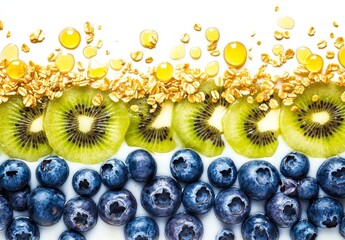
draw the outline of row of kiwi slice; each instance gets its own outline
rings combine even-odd
[[[181,146],[191,148],[206,156],[211,157],[222,154],[225,146],[225,141],[239,154],[250,158],[269,157],[275,153],[279,142],[279,135],[294,150],[302,152],[311,157],[329,157],[345,151],[345,145],[342,141],[345,137],[345,104],[340,97],[345,89],[334,83],[327,84],[317,83],[307,88],[303,94],[298,96],[295,100],[296,111],[291,111],[291,107],[284,106],[277,110],[261,110],[258,103],[249,104],[244,97],[230,104],[223,99],[215,102],[211,96],[211,90],[220,90],[211,84],[206,84],[199,89],[205,94],[205,101],[198,103],[191,103],[187,99],[174,104],[168,101],[152,112],[145,98],[132,100],[127,104],[120,102],[115,103],[109,98],[107,93],[96,90],[89,87],[75,87],[65,90],[62,97],[49,101],[44,101],[33,108],[28,108],[23,105],[21,98],[17,96],[10,98],[8,102],[0,104],[0,148],[11,157],[34,161],[48,154],[55,153],[70,161],[91,164],[101,162],[112,156],[125,141],[130,146],[141,147],[153,152],[162,153],[171,151],[176,148],[176,142],[180,141]],[[94,105],[93,100],[96,96],[102,100],[100,105]]]

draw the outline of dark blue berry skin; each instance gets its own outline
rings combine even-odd
[[[3,195],[9,202],[13,210],[19,211],[23,211],[27,210],[27,200],[31,192],[31,189],[29,185],[27,185],[23,188],[16,191],[3,190]]]
[[[215,238],[215,240],[235,240],[235,236],[232,230],[228,229],[224,229],[217,233],[217,234]]]
[[[318,197],[319,190],[319,186],[316,179],[315,178],[307,177],[299,181],[297,188],[297,197],[302,200],[310,200],[314,199]]]
[[[271,198],[266,202],[265,208],[266,216],[268,216],[277,226],[281,228],[285,228],[290,227],[299,220],[301,216],[301,212],[302,212],[300,203],[296,198],[290,197],[284,194],[285,193],[278,192]]]
[[[98,216],[97,207],[95,203],[91,198],[83,197],[79,196],[71,199],[66,203],[63,214],[63,220],[67,228],[74,231],[81,232],[85,232],[90,230],[97,224]]]
[[[340,222],[339,225],[339,232],[342,237],[345,238],[345,217],[343,217]]]
[[[146,211],[153,216],[158,217],[166,217],[170,216],[175,213],[181,204],[181,198],[182,192],[181,187],[177,181],[171,177],[167,176],[157,176],[154,178],[143,187],[141,194],[141,204]]]
[[[201,158],[198,153],[193,150],[189,149],[183,149],[176,151],[173,155],[170,162],[170,170],[173,177],[179,181],[190,183],[197,181],[201,176],[203,172],[203,163]]]
[[[119,226],[124,225],[134,218],[137,210],[137,202],[135,198],[131,192],[125,189],[115,191],[111,190],[104,193],[99,200],[98,207],[98,212],[100,217],[108,224],[113,225]]]
[[[127,164],[130,175],[135,181],[142,182],[146,182],[150,180],[155,176],[157,171],[157,167],[156,162],[151,154],[147,151],[143,149],[137,149],[139,150],[135,150],[128,155],[126,159],[126,164]]]
[[[343,216],[343,207],[339,201],[333,198],[327,197],[320,197],[312,202],[310,206],[308,207],[307,212],[308,220],[313,224],[318,227],[323,228],[332,228],[336,227],[341,220]]]
[[[278,189],[280,182],[280,177],[277,169],[270,163],[266,161],[262,160],[252,160],[242,165],[238,173],[238,177],[240,188],[251,198],[255,200],[264,200],[269,198],[273,196]]]
[[[290,230],[290,236],[291,240],[315,240],[318,235],[318,231],[317,227],[312,224],[307,220],[303,219],[293,225]]]
[[[307,176],[310,166],[309,160],[307,156],[301,153],[297,152],[291,152],[282,159],[280,166],[280,171],[285,177],[290,178],[295,180],[299,180]]]
[[[6,239],[9,240],[29,239],[30,240],[39,240],[40,238],[39,228],[37,226],[34,221],[27,217],[19,216],[21,217],[16,217],[11,223],[9,227],[7,228],[6,233]]]
[[[242,238],[245,240],[278,240],[279,238],[279,230],[277,226],[267,218],[264,214],[256,214],[252,215],[248,218],[242,223],[241,230]]]
[[[332,157],[323,162],[321,166],[319,168],[317,172],[316,178],[322,190],[331,196],[339,198],[344,198],[345,196],[345,159],[340,157]]]
[[[44,226],[50,226],[58,222],[61,218],[63,212],[66,199],[65,195],[60,191],[54,188],[44,187],[40,187],[33,189],[29,196],[27,204],[28,204],[28,208],[30,217],[39,225]]]
[[[231,187],[220,192],[216,197],[215,201],[214,210],[216,215],[219,220],[225,223],[232,224],[236,224],[240,223],[249,215],[251,207],[251,202],[247,195],[241,190],[237,188]]]
[[[58,187],[63,185],[67,179],[69,174],[69,168],[67,162],[63,159],[57,156],[48,156],[37,166],[36,171],[36,177],[39,182],[42,186],[51,187]]]
[[[211,162],[211,163],[208,168],[207,174],[210,182],[213,186],[220,188],[227,188],[232,186],[236,180],[237,176],[237,169],[234,163],[230,158],[226,157],[220,157]]]
[[[110,159],[108,160],[102,164],[100,171],[101,180],[105,186],[111,189],[119,189],[123,187],[127,181],[128,179],[128,170],[124,162],[120,160],[116,159]]]
[[[201,240],[203,235],[203,227],[202,223],[196,216],[185,213],[178,213],[170,219],[167,223],[165,227],[165,235],[167,240],[188,240],[186,239],[195,240]]]
[[[6,229],[12,220],[13,216],[13,211],[12,207],[11,207],[9,202],[4,197],[0,196],[0,231]]]
[[[77,232],[69,230],[64,231],[61,235],[60,235],[58,240],[86,240],[84,236],[81,234]]]
[[[98,192],[101,187],[101,183],[102,184],[100,175],[95,170],[89,169],[81,169],[74,174],[72,180],[72,186],[75,192],[80,195],[83,196],[90,197],[94,195]]]
[[[280,190],[283,193],[288,196],[292,197],[296,197],[297,195],[297,190],[298,182],[295,180],[288,178],[281,177]]]
[[[158,240],[159,234],[159,228],[157,224],[152,218],[145,216],[141,216],[139,217],[135,217],[134,219],[127,223],[124,229],[124,235],[126,240],[138,240],[142,239],[147,240]]]
[[[0,166],[0,186],[4,189],[12,191],[16,191],[22,188],[30,182],[31,176],[31,172],[29,168],[26,163],[20,160],[12,159],[11,159],[4,161]]]
[[[207,212],[213,207],[214,203],[214,199],[215,195],[213,190],[211,186],[207,183],[199,181],[186,186],[183,190],[182,195],[182,201],[183,205],[187,211],[196,214],[202,214]]]

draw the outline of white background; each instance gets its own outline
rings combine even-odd
[[[191,37],[190,43],[186,45],[187,52],[191,47],[198,46],[204,51],[201,60],[197,61],[191,60],[187,53],[186,58],[176,62],[191,62],[193,66],[204,67],[207,62],[217,59],[221,65],[221,73],[225,68],[222,57],[215,58],[210,56],[206,50],[207,41],[204,37],[204,30],[208,27],[218,27],[221,33],[218,49],[222,50],[226,43],[236,40],[243,42],[248,48],[252,47],[253,61],[247,61],[246,67],[254,71],[261,63],[259,54],[263,52],[270,53],[272,46],[277,42],[272,35],[275,30],[281,30],[277,24],[277,18],[287,15],[295,19],[295,28],[290,31],[291,39],[281,41],[285,48],[295,49],[300,46],[306,45],[314,52],[318,53],[324,57],[327,49],[317,50],[317,43],[321,40],[326,40],[328,44],[327,50],[335,49],[329,35],[332,31],[336,37],[343,35],[345,24],[345,17],[342,2],[333,0],[323,1],[270,0],[256,1],[243,0],[239,1],[207,1],[181,0],[167,1],[141,0],[113,1],[99,0],[95,1],[87,0],[82,1],[64,0],[55,1],[33,0],[29,1],[2,1],[0,5],[0,18],[4,23],[5,29],[0,32],[0,50],[8,43],[16,43],[19,47],[23,43],[29,44],[31,50],[29,54],[21,53],[20,58],[26,60],[32,60],[41,64],[47,63],[46,57],[57,48],[61,48],[57,36],[62,29],[68,26],[76,27],[83,35],[83,44],[72,53],[80,60],[86,62],[81,53],[85,42],[83,27],[85,21],[90,21],[95,27],[102,24],[102,30],[96,32],[94,44],[100,39],[105,42],[96,59],[103,61],[109,58],[123,58],[129,60],[129,53],[136,49],[142,49],[139,42],[139,33],[145,29],[155,29],[159,35],[159,41],[155,50],[144,49],[144,58],[151,56],[155,59],[150,66],[169,59],[169,53],[172,47],[180,43],[180,38],[183,33],[189,33]],[[87,239],[123,239],[123,231],[121,227],[107,226],[100,218],[97,226],[91,231],[85,234]],[[214,216],[213,210],[201,218],[205,227],[204,239],[209,240],[214,239],[215,234],[223,227],[234,229],[237,239],[241,239],[240,235],[239,226],[223,226]],[[55,227],[41,228],[41,239],[57,239],[59,235],[65,228],[61,220]],[[155,156],[159,164],[158,174],[169,174],[168,164],[172,153]],[[30,44],[29,37],[30,33],[41,28],[46,34],[46,38],[42,44]],[[274,156],[268,159],[277,166],[281,158],[290,151],[281,141],[278,151]],[[139,203],[141,186],[131,181],[125,186],[136,194],[139,205],[138,215],[146,214]],[[321,230],[318,239],[341,239],[337,228],[333,230]],[[246,159],[234,153],[228,147],[223,155],[229,156],[235,161],[238,168]],[[125,161],[126,154],[132,150],[124,145],[115,156]],[[317,169],[323,159],[311,159],[312,168],[309,175],[314,176]],[[275,72],[280,73],[286,70],[291,71],[296,64],[295,59]],[[69,199],[75,195],[70,188],[70,178],[63,189]],[[160,239],[164,239],[164,226],[166,219],[158,220],[160,227]],[[310,26],[315,26],[316,32],[315,37],[308,37],[307,32]],[[262,203],[254,203],[252,213],[262,210]],[[202,32],[196,32],[193,28],[194,23],[200,23],[203,28]],[[70,163],[72,176],[76,169],[86,166]],[[133,65],[143,70],[149,67],[143,62]],[[281,239],[288,239],[288,230],[281,230]],[[8,30],[13,34],[8,40],[5,35]],[[333,20],[339,23],[339,28],[333,28]],[[204,158],[206,168],[212,159]],[[111,54],[105,57],[105,50],[110,50]],[[274,6],[279,6],[280,10],[275,13]],[[95,201],[105,189],[103,187],[101,192],[95,197]],[[38,164],[34,163],[30,165],[33,170]],[[262,42],[261,46],[255,45],[258,40]],[[32,187],[36,185],[33,173],[33,180]],[[4,238],[4,234],[0,232],[0,239]],[[207,180],[205,173],[201,180]],[[253,32],[257,34],[253,37],[249,37]],[[91,166],[97,170],[100,166]]]

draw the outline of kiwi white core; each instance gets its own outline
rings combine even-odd
[[[39,132],[43,130],[43,115],[39,117],[32,121],[31,126],[30,124],[30,128],[29,130],[34,133]]]
[[[173,104],[170,102],[166,102],[162,107],[161,111],[152,124],[152,128],[153,127],[157,129],[164,127],[169,127],[171,126],[172,114],[173,108]]]
[[[312,114],[312,118],[313,122],[319,123],[319,124],[323,125],[329,121],[330,117],[328,112],[324,111],[320,112],[319,112]]]
[[[278,122],[279,111],[277,110],[270,110],[262,120],[258,122],[258,130],[261,132],[271,131],[275,131],[278,130],[279,123]]]
[[[209,120],[208,121],[209,124],[217,129],[221,132],[223,132],[222,121],[223,116],[226,110],[226,108],[222,106],[217,106],[214,110],[214,111]]]
[[[83,115],[79,115],[81,116],[78,116],[78,124],[79,122],[78,126],[79,130],[80,131],[84,133],[87,133],[91,131],[94,120],[94,118],[92,117],[87,116]]]

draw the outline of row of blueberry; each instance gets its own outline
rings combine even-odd
[[[117,159],[111,159],[103,163],[99,172],[89,169],[83,169],[76,172],[72,179],[72,187],[79,196],[71,199],[66,203],[66,196],[55,187],[62,186],[68,178],[69,168],[66,161],[56,156],[48,156],[36,167],[36,177],[41,186],[31,190],[29,184],[32,175],[25,162],[13,159],[6,160],[0,166],[0,185],[2,192],[0,199],[0,230],[5,230],[6,239],[16,239],[20,238],[39,239],[39,231],[37,225],[50,226],[62,219],[69,230],[60,235],[60,239],[85,239],[80,233],[88,231],[96,225],[98,216],[110,225],[125,225],[125,239],[158,239],[159,231],[156,223],[151,217],[136,217],[137,201],[131,192],[123,188],[129,176],[139,182],[146,182],[141,193],[141,205],[151,215],[157,217],[172,217],[165,226],[166,239],[201,239],[203,234],[203,225],[196,215],[205,213],[213,208],[218,219],[227,224],[235,224],[242,223],[242,235],[244,239],[279,239],[279,227],[290,227],[291,239],[315,239],[317,235],[317,228],[334,227],[340,224],[339,233],[345,237],[345,221],[343,217],[343,207],[336,198],[345,197],[345,159],[338,157],[328,159],[319,168],[316,179],[307,176],[310,167],[308,158],[304,154],[293,152],[281,159],[280,172],[271,164],[263,160],[254,160],[246,163],[238,170],[232,160],[226,157],[217,158],[208,166],[207,173],[210,184],[199,181],[204,169],[202,160],[197,153],[189,149],[183,149],[175,152],[170,162],[170,168],[173,178],[168,176],[156,176],[157,167],[154,159],[150,153],[139,148],[129,154],[125,163]],[[265,215],[259,214],[249,215],[251,208],[251,200],[267,200],[265,207]],[[301,214],[300,200],[312,201],[307,212],[308,220],[300,220]],[[100,197],[98,205],[90,198],[98,192],[102,183],[109,189]],[[234,239],[234,235],[230,229],[223,229],[215,239]],[[13,210],[22,211],[28,209],[30,217],[18,217],[13,220]],[[319,197],[319,186],[332,197]],[[182,203],[187,212],[174,215]],[[215,196],[212,186],[223,189]],[[241,188],[232,187],[237,178]],[[185,183],[186,187],[182,190],[180,183]]]

